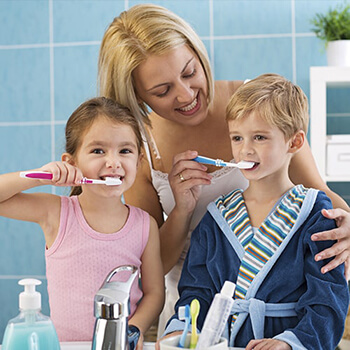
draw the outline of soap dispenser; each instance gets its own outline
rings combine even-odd
[[[20,293],[19,298],[19,302],[20,314],[16,317],[10,320],[6,328],[2,345],[2,350],[60,350],[60,347],[56,331],[50,318],[44,315],[40,312],[41,308],[41,294],[35,290],[35,286],[41,284],[41,281],[34,279],[21,279],[18,283],[24,287],[24,292]]]

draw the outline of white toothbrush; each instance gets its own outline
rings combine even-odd
[[[89,179],[85,177],[80,181],[80,184],[104,184],[108,186],[122,185],[122,181],[118,178],[106,177],[106,179],[105,180],[93,179]],[[53,176],[52,174],[48,172],[38,171],[26,171],[20,173],[20,177],[26,178],[37,179],[46,179],[51,180]]]
[[[253,162],[242,161],[237,163],[234,163],[226,162],[220,159],[212,159],[208,157],[201,156],[197,156],[197,157],[192,160],[194,160],[200,163],[209,164],[214,165],[218,167],[235,167],[241,169],[249,169],[253,167],[255,163]]]

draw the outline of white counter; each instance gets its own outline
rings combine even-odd
[[[91,350],[91,342],[62,342],[61,345],[61,350]],[[145,342],[143,348],[143,350],[154,350],[155,348],[154,343],[149,342]],[[238,348],[234,347],[236,348],[228,348],[231,350],[239,350],[244,348]],[[1,346],[0,344],[0,348],[1,350]]]

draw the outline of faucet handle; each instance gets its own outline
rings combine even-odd
[[[110,272],[107,276],[101,288],[103,288],[107,283],[111,284],[115,284],[118,286],[118,290],[125,291],[123,292],[129,293],[131,288],[131,286],[135,278],[138,274],[138,269],[136,266],[132,265],[123,265],[117,267]],[[128,271],[132,272],[129,278],[126,282],[110,282],[113,277],[116,273],[120,272],[122,271]]]

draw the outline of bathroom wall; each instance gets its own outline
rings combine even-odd
[[[142,1],[100,0],[81,0],[77,1],[51,0],[1,0],[0,5],[0,146],[1,152],[0,173],[36,168],[50,161],[60,159],[64,141],[64,124],[71,113],[80,103],[96,94],[97,59],[100,41],[107,26],[120,12]],[[301,86],[309,97],[309,67],[326,65],[326,57],[321,43],[310,30],[309,20],[317,12],[322,12],[342,1],[326,0],[314,1],[294,0],[175,0],[149,1],[169,8],[191,23],[203,40],[211,57],[216,79],[226,79],[230,80],[252,78],[262,73],[271,72],[282,74]],[[39,278],[43,283],[39,289],[43,296],[43,312],[49,314],[46,287],[44,250],[45,246],[42,233],[38,225],[0,218],[0,342],[8,319],[17,315],[18,294],[21,290],[17,284],[18,279],[29,276]],[[350,104],[345,97],[349,95],[349,90],[332,91],[328,93],[329,133],[350,133]],[[350,183],[332,183],[332,187],[350,203]],[[66,193],[47,186],[39,190],[57,193]]]

